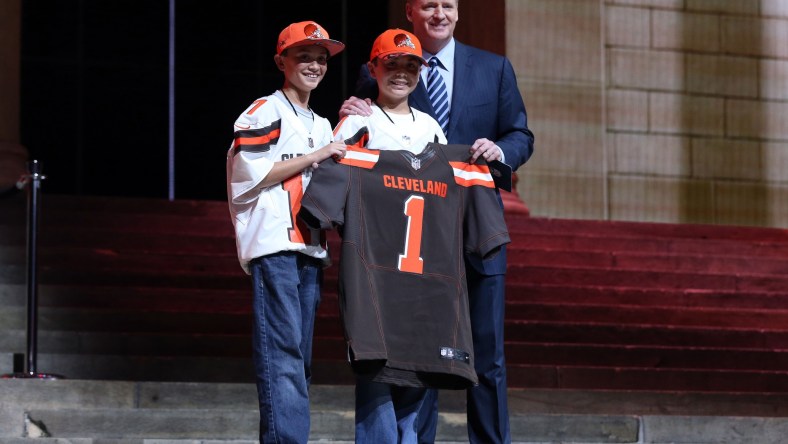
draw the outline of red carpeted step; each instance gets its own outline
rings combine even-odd
[[[625,346],[610,344],[594,344],[506,342],[506,356],[508,364],[568,366],[597,366],[629,368],[682,369],[736,370],[781,371],[788,368],[788,350],[694,347],[689,344],[680,346],[633,345]]]
[[[547,235],[565,233],[578,236],[613,237],[682,239],[712,240],[719,239],[748,242],[776,242],[788,244],[788,230],[780,228],[751,227],[701,224],[679,224],[617,221],[564,219],[532,217],[523,217],[522,215],[506,213],[507,223],[511,232]]]
[[[626,346],[631,345],[644,345],[690,347],[704,347],[756,349],[788,349],[788,329],[734,328],[722,326],[689,326],[607,323],[588,323],[573,321],[564,322],[553,320],[510,320],[506,320],[505,337],[507,341],[527,340],[531,342],[605,344]]]
[[[730,391],[786,391],[788,332],[788,231],[783,229],[533,218],[515,195],[502,194],[512,241],[508,248],[506,343],[510,387]],[[199,354],[200,344],[210,362],[210,355],[243,356],[247,351],[251,322],[250,281],[237,264],[232,227],[226,203],[104,197],[45,196],[40,238],[41,324],[46,335],[64,335],[46,344],[70,344],[68,350],[113,355],[128,352],[135,363],[147,348],[154,362]],[[0,313],[6,328],[23,329],[24,286],[24,205],[18,200],[0,213]],[[336,291],[340,241],[335,231],[327,234],[334,264],[325,270],[324,293],[315,326],[316,366],[337,371],[335,379],[322,371],[323,383],[350,381]]]
[[[788,329],[788,309],[774,310],[740,309],[686,308],[678,310],[674,307],[650,307],[579,304],[550,304],[517,303],[506,306],[507,316],[511,319],[597,323],[641,324],[650,325],[681,326],[711,326],[725,328],[747,328]]]
[[[783,242],[763,241],[740,241],[724,239],[696,239],[647,237],[588,236],[578,233],[556,233],[535,235],[531,233],[509,232],[512,239],[512,246],[535,250],[564,250],[587,251],[619,252],[663,253],[686,254],[698,254],[784,258],[788,257],[787,244]]]
[[[600,286],[593,286],[566,284],[544,284],[524,282],[511,283],[507,284],[506,303],[524,302],[553,304],[560,303],[586,303],[608,305],[660,306],[681,308],[691,307],[740,308],[769,309],[785,309],[788,305],[788,292],[748,292],[731,289],[689,289]]]
[[[676,272],[587,268],[573,267],[528,266],[510,263],[507,275],[508,282],[528,282],[546,284],[554,284],[571,283],[576,285],[638,287],[646,288],[699,289],[734,289],[742,291],[784,291],[788,286],[788,276],[760,274],[753,270],[745,271],[740,274]]]
[[[788,275],[788,257],[768,257],[736,255],[714,255],[695,253],[622,251],[596,251],[549,249],[534,249],[518,246],[507,250],[507,259],[510,264],[543,266],[582,267],[593,267],[627,269],[637,269],[711,273],[733,273],[750,270],[763,274]]]

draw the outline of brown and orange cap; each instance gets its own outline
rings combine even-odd
[[[277,44],[277,54],[281,55],[283,51],[289,48],[297,46],[315,45],[323,47],[327,49],[330,56],[334,56],[345,48],[344,44],[336,40],[330,39],[327,31],[321,26],[313,21],[305,21],[303,22],[293,23],[281,31]]]
[[[416,57],[421,61],[423,65],[427,65],[427,61],[422,56],[422,50],[421,43],[415,35],[407,31],[399,29],[390,29],[379,35],[373,44],[370,56],[370,61],[379,58],[397,57],[404,55],[411,55]]]

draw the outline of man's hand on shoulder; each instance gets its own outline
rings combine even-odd
[[[371,105],[372,103],[371,99],[363,99],[352,96],[344,101],[339,111],[339,118],[341,119],[350,115],[355,115],[370,116],[372,113]]]

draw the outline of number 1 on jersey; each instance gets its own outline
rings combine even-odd
[[[422,274],[423,270],[423,259],[420,254],[423,227],[424,207],[425,205],[424,198],[420,196],[411,196],[405,201],[404,210],[404,214],[408,217],[408,221],[405,238],[404,253],[399,255],[398,268],[401,271]]]

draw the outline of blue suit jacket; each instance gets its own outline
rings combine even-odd
[[[472,145],[478,138],[486,138],[496,143],[503,151],[506,163],[515,170],[527,161],[533,152],[534,137],[527,125],[527,114],[511,63],[505,57],[456,42],[454,80],[447,140],[451,144]],[[503,274],[506,270],[506,250],[484,261],[476,256],[466,255],[467,262],[483,275]],[[378,93],[376,82],[369,74],[365,64],[361,70],[356,89],[356,95],[363,98],[376,98]],[[425,84],[420,83],[408,99],[411,106],[436,118],[428,97]]]

